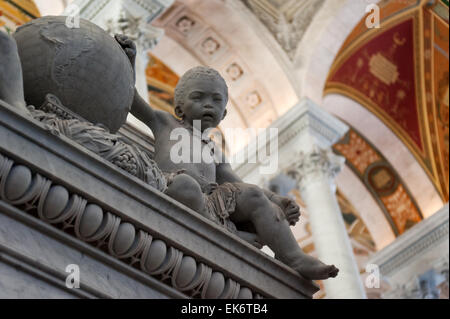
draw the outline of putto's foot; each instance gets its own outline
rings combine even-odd
[[[301,254],[295,258],[283,262],[295,270],[304,277],[311,280],[323,280],[336,277],[338,275],[339,269],[333,265],[327,265],[323,263],[319,260],[311,256],[305,254]]]

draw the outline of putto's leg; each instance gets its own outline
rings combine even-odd
[[[186,174],[181,174],[175,176],[165,192],[169,196],[178,201],[197,212],[207,217],[204,196],[200,186],[196,180],[190,176]]]
[[[259,249],[261,249],[263,246],[260,239],[257,234],[252,233],[243,231],[237,231],[237,234],[239,237],[255,247]]]
[[[260,189],[254,185],[244,184],[239,184],[241,192],[237,199],[236,211],[231,215],[232,221],[237,223],[251,221],[256,229],[258,235],[275,253],[277,258],[295,270],[308,279],[319,280],[337,276],[338,270],[334,265],[327,265],[303,252],[294,237],[280,207],[270,202]]]
[[[16,43],[12,37],[5,33],[0,31],[0,99],[11,105],[26,111],[26,106],[24,97],[22,70]]]

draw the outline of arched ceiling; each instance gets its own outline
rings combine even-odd
[[[408,1],[383,1],[379,3],[381,10],[381,29],[368,29],[365,25],[365,17],[361,20],[344,42],[331,67],[325,88],[325,94],[338,93],[352,98],[380,118],[386,126],[396,134],[414,155],[432,181],[443,200],[448,201],[448,132],[448,4],[439,0],[432,4],[428,1],[410,0]],[[447,10],[447,16],[441,14]]]
[[[337,61],[337,57],[345,46],[349,43],[349,39],[353,38],[358,29],[370,33],[382,34],[387,30],[382,19],[381,29],[369,30],[365,27],[366,5],[372,1],[344,1],[331,13],[326,6],[317,14],[317,18],[312,23],[311,28],[316,26],[322,14],[333,18],[323,20],[325,24],[320,26],[320,31],[316,32],[309,30],[304,39],[311,39],[307,34],[316,35],[315,42],[306,54],[306,64],[295,70],[302,84],[302,94],[309,97],[329,112],[347,123],[358,131],[363,139],[372,145],[386,160],[390,164],[397,175],[401,178],[424,218],[428,217],[438,210],[446,200],[438,190],[435,182],[426,171],[404,142],[385,122],[360,101],[338,92],[326,92],[324,97],[324,90],[328,82],[330,71]],[[393,238],[385,231],[386,224],[380,223],[380,213],[383,209],[383,205],[373,204],[378,201],[369,188],[365,185],[365,181],[352,170],[349,162],[347,167],[337,178],[337,185],[359,211],[370,211],[370,214],[361,214],[376,241],[381,240],[385,245]],[[404,5],[408,1],[389,1],[395,3]],[[391,14],[403,8],[398,7],[391,10]],[[448,47],[448,30],[442,34],[447,34],[447,49]],[[384,6],[386,0],[379,5]],[[441,178],[446,176],[442,173]],[[409,211],[405,210],[407,216]],[[357,150],[356,146],[353,151]]]
[[[377,150],[386,160],[398,176],[404,183],[416,202],[425,219],[430,216],[443,206],[443,202],[430,179],[419,163],[406,146],[379,118],[359,103],[343,95],[337,94],[327,94],[323,100],[323,107],[328,111],[344,121],[360,133],[360,136],[366,141],[371,144],[373,149]],[[357,152],[359,143],[355,145],[351,152]],[[365,184],[364,179],[360,178],[362,184]],[[350,200],[354,200],[352,196],[348,196]],[[368,211],[374,208],[367,207]],[[351,159],[347,157],[347,162]],[[366,187],[369,193],[371,191]]]

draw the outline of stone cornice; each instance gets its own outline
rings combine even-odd
[[[108,10],[109,7],[112,10],[116,10],[117,4],[121,4],[121,6],[132,10],[134,14],[139,13],[139,16],[144,18],[148,24],[173,3],[173,0],[75,0],[72,5],[77,5],[80,9],[80,16],[85,19],[96,22],[101,21],[100,17],[104,15]],[[110,16],[105,18],[111,18]],[[100,26],[104,27],[106,26],[102,25]]]
[[[11,205],[34,212],[35,216],[48,223],[73,229],[79,242],[89,242],[102,245],[110,255],[126,263],[132,263],[143,273],[163,280],[170,279],[173,286],[188,296],[219,296],[231,298],[241,296],[284,298],[309,298],[318,288],[311,282],[304,280],[288,267],[269,257],[223,229],[137,179],[117,169],[109,163],[62,136],[54,136],[39,123],[23,117],[13,108],[0,101],[0,144],[3,199]],[[63,211],[49,212],[47,203],[52,204],[51,199],[62,198],[72,198]],[[88,213],[95,220],[103,220],[102,226],[92,229],[83,225],[83,218],[89,218]],[[15,191],[20,193],[20,187],[33,186],[24,194],[15,195],[7,190],[7,183],[20,186]],[[197,269],[194,278],[178,277],[180,269],[190,270]],[[11,169],[20,167],[12,173]],[[27,176],[34,177],[28,181]]]
[[[449,233],[449,207],[447,203],[441,210],[413,227],[396,239],[396,241],[378,252],[371,258],[370,263],[377,264],[380,268],[380,272],[384,275],[389,275],[397,271],[406,266],[413,260],[420,257],[426,250],[439,244],[448,239]]]
[[[304,97],[301,102],[292,108],[270,126],[279,128],[279,146],[283,145],[294,138],[303,133],[309,133],[316,141],[318,145],[323,148],[329,147],[338,141],[348,130],[348,126],[340,121],[309,99]]]
[[[308,135],[310,144],[316,145],[324,149],[328,148],[339,140],[348,131],[348,126],[337,119],[307,98],[304,98],[301,102],[293,107],[281,117],[274,122],[269,128],[278,128],[278,154],[290,143],[300,139],[303,136]],[[247,157],[244,163],[235,167],[241,176],[245,176],[250,171],[256,168],[261,163],[251,164]],[[261,150],[265,149],[270,142],[269,139],[265,145],[257,145],[257,139],[253,139],[245,149],[240,152],[246,154],[254,154],[256,149]],[[305,145],[301,143],[295,143],[294,149],[290,148],[290,152],[310,151],[312,149],[311,145]],[[283,163],[280,158],[280,167],[287,167],[292,163]]]

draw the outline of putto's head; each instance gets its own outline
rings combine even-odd
[[[195,120],[201,120],[202,124],[202,130],[217,126],[221,120],[226,116],[226,107],[228,100],[228,88],[225,81],[217,71],[208,67],[200,66],[191,69],[184,74],[179,81],[175,90],[175,114],[179,117],[191,123]]]

